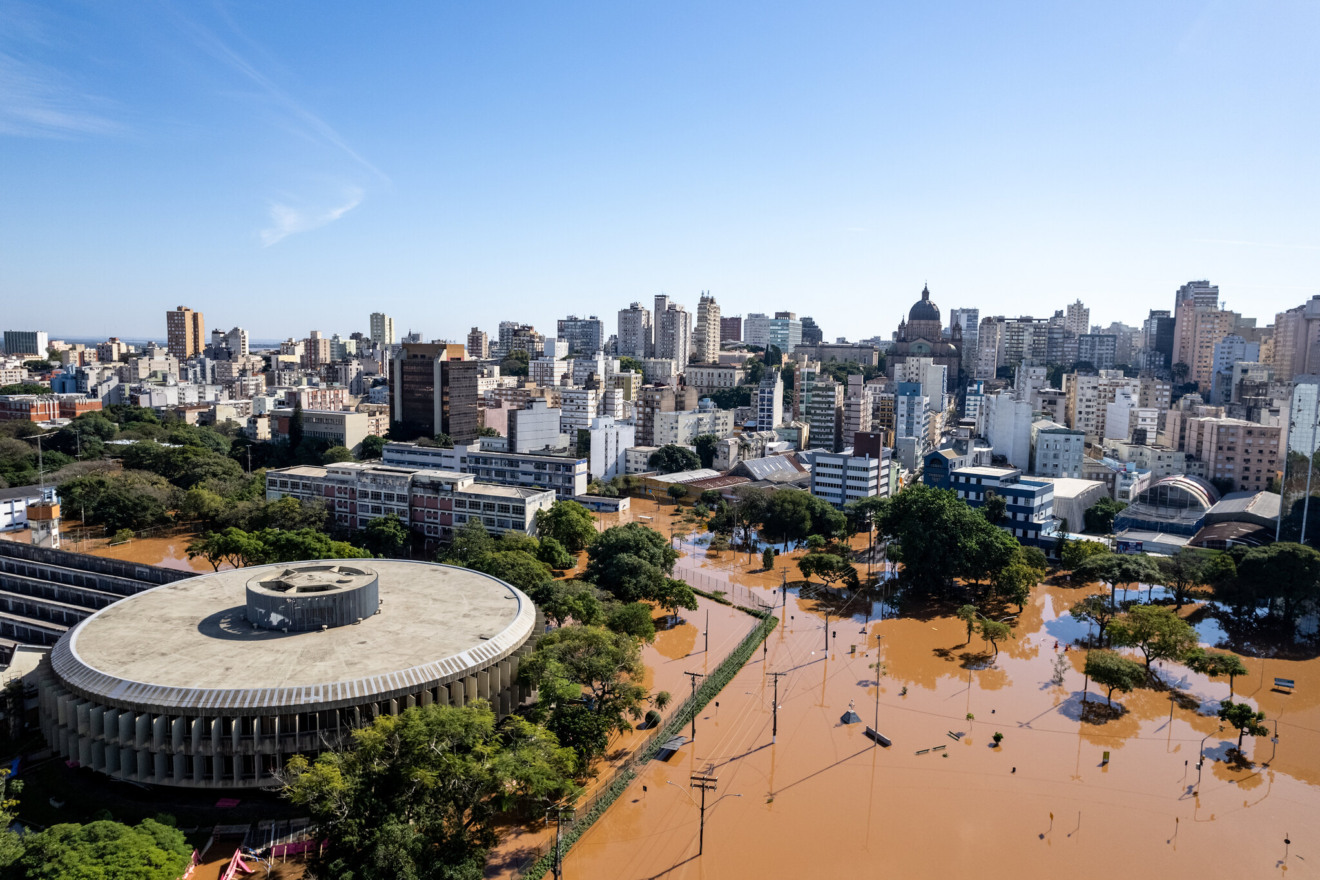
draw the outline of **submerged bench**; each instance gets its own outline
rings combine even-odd
[[[1295,687],[1295,680],[1291,679],[1275,677],[1274,680],[1274,689],[1279,690],[1286,690],[1289,692],[1293,691]]]
[[[865,735],[871,738],[882,746],[888,747],[892,745],[892,741],[886,736],[880,733],[869,726],[865,727]]]

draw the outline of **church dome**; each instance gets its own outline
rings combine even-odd
[[[928,286],[923,286],[922,299],[915,303],[910,310],[908,318],[909,323],[920,321],[926,321],[941,322],[941,316],[938,306],[931,301]]]

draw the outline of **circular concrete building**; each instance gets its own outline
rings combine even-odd
[[[156,587],[110,605],[78,624],[59,640],[39,670],[41,727],[49,744],[61,755],[113,777],[145,783],[208,788],[249,788],[272,784],[290,755],[315,754],[340,742],[352,728],[420,704],[462,705],[477,698],[488,700],[502,716],[529,694],[516,681],[519,658],[529,652],[543,623],[527,595],[494,577],[460,567],[389,560],[335,560],[262,566],[207,574]]]

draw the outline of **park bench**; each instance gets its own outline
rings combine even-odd
[[[865,735],[871,738],[882,746],[888,747],[892,745],[891,739],[880,733],[869,726],[865,727]]]
[[[1286,678],[1274,677],[1274,689],[1291,693],[1295,687],[1295,680]]]

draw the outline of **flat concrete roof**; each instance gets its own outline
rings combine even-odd
[[[343,560],[344,565],[374,570],[379,576],[380,613],[354,624],[317,632],[290,633],[254,628],[245,617],[245,586],[253,577],[295,567],[300,563],[281,563],[202,575],[152,589],[110,605],[78,624],[52,651],[52,666],[65,685],[101,703],[126,707],[256,713],[263,707],[297,708],[351,705],[460,678],[513,652],[530,636],[535,624],[535,607],[523,592],[489,575],[457,567],[392,560]]]

